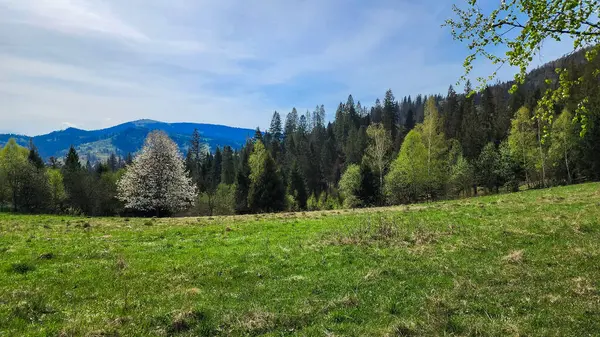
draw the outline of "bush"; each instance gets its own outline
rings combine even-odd
[[[314,194],[312,194],[307,201],[307,209],[310,211],[315,211],[320,209],[319,205],[319,201],[317,199]],[[320,194],[323,195],[324,195],[324,193]]]

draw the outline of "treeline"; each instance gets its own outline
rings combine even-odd
[[[469,82],[460,94],[451,86],[446,95],[407,97],[397,100],[390,89],[371,107],[365,107],[350,96],[338,106],[333,121],[327,122],[323,105],[301,114],[295,108],[284,117],[275,111],[268,131],[259,131],[238,151],[230,147],[218,148],[212,153],[204,152],[198,132],[194,133],[184,160],[186,173],[197,190],[197,201],[184,214],[195,215],[232,214],[377,206],[518,190],[523,186],[534,188],[600,179],[600,88],[596,64],[580,62],[576,54],[534,71],[530,80],[513,94],[508,94],[512,83],[499,83],[473,95]],[[98,215],[122,214],[130,210],[119,196],[118,181],[131,164],[113,155],[107,162],[81,165],[75,149],[71,148],[62,165],[56,161],[44,164],[32,143],[27,150],[10,141],[0,153],[0,201],[7,207],[19,212],[56,212]],[[556,106],[554,117],[550,122],[536,117],[535,111],[542,92],[554,83],[538,80],[543,77],[552,79],[553,69],[558,64],[566,66],[573,78],[586,77],[589,84],[570,94],[563,106]],[[589,104],[584,133],[572,114],[584,96]]]
[[[119,178],[123,173],[127,162],[112,154],[106,162],[99,162],[93,165],[88,161],[83,166],[75,149],[72,146],[63,161],[59,161],[52,158],[45,164],[32,141],[28,149],[20,146],[11,138],[0,151],[0,209],[8,210],[25,213],[47,213],[101,215],[114,215],[123,211],[122,203],[116,198],[117,191],[116,184]]]

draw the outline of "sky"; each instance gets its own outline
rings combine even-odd
[[[329,118],[333,117],[337,105],[350,95],[368,107],[390,87],[398,99],[407,95],[444,93],[463,73],[462,63],[467,51],[465,46],[453,41],[448,28],[440,27],[444,20],[452,15],[450,8],[453,1],[413,0],[256,0],[0,0],[0,133],[18,133],[32,136],[70,127],[98,129],[137,119],[153,119],[168,122],[197,122],[266,129],[275,110],[284,115],[295,106],[301,113],[323,103]],[[534,64],[543,64],[569,52],[570,43],[546,44]],[[477,63],[473,76],[490,74],[495,68],[489,64]],[[515,71],[504,67],[498,77],[503,80],[510,79]]]

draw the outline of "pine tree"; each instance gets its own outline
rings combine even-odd
[[[80,163],[78,154],[74,147],[71,146],[65,158],[65,163],[62,168],[63,179],[67,198],[67,203],[75,212],[79,211],[88,214],[92,212],[92,201],[91,199],[93,191],[89,189],[89,184],[87,171]]]
[[[346,142],[344,146],[344,152],[347,164],[357,164],[361,162],[363,153],[359,143],[360,139],[359,140],[358,130],[353,126],[351,126],[348,135]]]
[[[295,133],[297,128],[298,122],[298,113],[296,109],[297,108],[293,108],[291,112],[286,116],[286,119],[284,131],[284,136],[287,138],[291,135]]]
[[[336,142],[338,143],[338,148],[340,148],[344,145],[346,141],[347,135],[349,131],[347,123],[347,119],[344,106],[342,103],[340,103],[336,112],[334,123],[334,130]]]
[[[480,133],[483,138],[486,142],[491,142],[496,143],[498,139],[495,139],[496,134],[495,129],[496,112],[495,99],[492,92],[492,90],[488,85],[483,91],[481,98],[481,103],[478,115],[479,119],[479,123]]]
[[[382,117],[383,115],[383,108],[379,99],[380,98],[377,98],[374,105],[371,110],[371,119],[372,123],[382,123],[383,121]]]
[[[116,155],[113,153],[112,152],[107,161],[107,163],[108,167],[111,172],[116,172],[118,168],[119,165],[118,162]]]
[[[235,169],[234,164],[233,151],[230,146],[225,146],[223,150],[222,159],[221,182],[227,185],[233,184],[235,180]]]
[[[63,167],[64,170],[73,172],[81,169],[81,165],[79,160],[79,156],[77,152],[73,146],[71,145],[67,154],[65,158],[65,163]]]
[[[283,135],[282,125],[281,118],[278,112],[276,110],[273,114],[268,132],[272,135],[273,139],[279,141],[282,139]]]
[[[467,158],[472,161],[477,159],[481,150],[485,144],[486,140],[482,130],[481,120],[474,102],[474,95],[470,96],[468,94],[472,90],[469,82],[467,81],[465,88],[465,95],[461,102],[461,111],[462,119],[460,140],[463,147],[464,153]]]
[[[360,201],[363,207],[372,207],[380,204],[380,186],[378,177],[373,172],[370,166],[365,163],[360,165],[360,185],[357,196]]]
[[[489,193],[498,192],[499,182],[500,178],[499,174],[500,166],[500,156],[495,146],[492,142],[488,142],[484,147],[480,154],[475,166],[476,166],[476,180],[480,186],[484,186]]]
[[[385,96],[382,114],[382,123],[385,129],[389,132],[391,136],[392,142],[394,142],[398,134],[397,125],[399,110],[398,104],[396,101],[391,89],[386,92]]]
[[[221,151],[219,147],[217,147],[213,158],[213,164],[211,168],[210,189],[214,191],[221,182],[222,168],[222,163],[223,159]]]
[[[452,85],[448,88],[448,93],[444,105],[444,131],[448,138],[459,139],[460,131],[460,127],[462,122],[462,118],[459,107],[458,97]]]
[[[131,153],[129,151],[126,156],[125,162],[126,164],[126,166],[131,165],[133,162],[133,157]]]
[[[39,154],[37,147],[33,144],[33,139],[30,139],[29,146],[29,152],[28,159],[31,164],[36,168],[39,170],[45,167],[44,161],[43,160]]]
[[[291,170],[289,190],[289,194],[293,196],[298,206],[302,210],[307,210],[307,197],[308,199],[305,183],[297,163],[294,163]]]
[[[472,166],[463,155],[461,145],[456,139],[452,139],[450,142],[448,158],[449,174],[448,184],[449,186],[448,191],[450,195],[459,196],[463,193],[467,194],[473,185],[474,177],[474,170]]]
[[[235,193],[235,211],[239,214],[244,214],[249,212],[248,201],[249,192],[251,183],[250,176],[251,171],[249,163],[249,158],[253,148],[253,142],[248,141],[242,150],[241,150],[239,158],[240,160],[236,174]]]
[[[415,127],[415,123],[414,112],[412,108],[409,108],[407,113],[406,120],[404,126],[405,129],[407,133]]]
[[[360,118],[352,95],[349,95],[346,103],[344,106],[345,114],[349,128],[353,127],[357,129],[359,128],[360,124]]]
[[[135,158],[133,164],[127,168],[125,173],[118,183],[119,199],[125,202],[125,207],[132,210],[156,214],[158,216],[186,209],[192,205],[196,197],[196,188],[185,170],[183,161],[176,144],[162,131],[152,131],[148,135],[141,153]]]
[[[261,132],[259,127],[257,127],[255,131],[255,133],[253,139],[256,141],[263,141],[263,136],[262,132]]]

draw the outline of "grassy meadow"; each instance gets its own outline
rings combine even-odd
[[[583,336],[600,334],[600,183],[434,203],[375,209],[229,217],[149,219],[0,215],[0,336],[220,336],[257,335],[341,336],[528,335]]]

